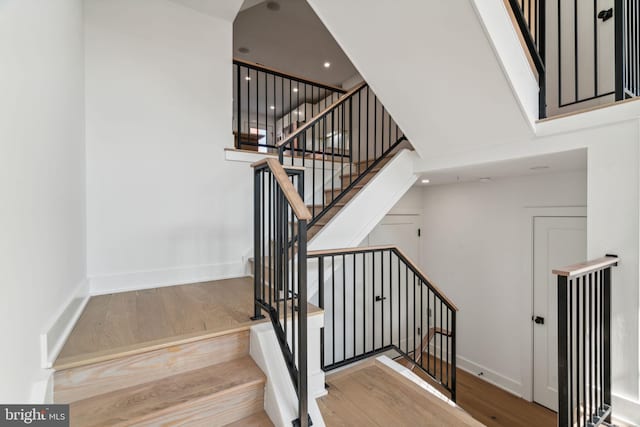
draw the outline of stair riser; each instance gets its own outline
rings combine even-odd
[[[346,203],[350,201],[357,193],[359,189],[352,189],[351,191],[346,194],[345,195],[345,196],[340,199],[340,202]],[[334,197],[337,197],[341,192],[341,190],[337,190],[333,192],[333,197],[331,191],[325,192],[325,203],[328,204],[332,201]]]
[[[85,366],[58,371],[54,375],[54,399],[56,403],[70,403],[112,391],[157,380],[185,372],[229,361],[249,354],[249,331],[242,331],[217,337],[169,347],[131,356]]]
[[[250,386],[246,386],[220,394],[201,399],[199,401],[186,403],[180,407],[172,407],[165,411],[161,411],[139,420],[128,420],[122,427],[134,424],[140,427],[172,426],[209,427],[224,426],[264,410],[264,381]]]
[[[375,177],[379,169],[377,169],[365,175],[359,182],[359,184],[365,184]],[[341,177],[342,182],[345,187],[346,188],[351,182],[348,175],[343,176],[345,177]],[[358,175],[354,175],[354,180],[357,179]]]

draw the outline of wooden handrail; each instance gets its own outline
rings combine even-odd
[[[285,139],[276,144],[280,147],[288,143],[294,139],[298,137],[312,126],[329,112],[333,109],[345,102],[348,99],[363,88],[367,86],[367,82],[362,82],[354,87],[348,92],[342,96],[336,101],[330,105],[318,114],[310,121],[306,123]]]
[[[343,94],[347,91],[340,87],[334,85],[323,83],[317,81],[293,74],[271,67],[249,61],[243,60],[235,57],[232,61],[236,64],[251,68],[284,78],[298,81],[302,83],[311,85]]]
[[[382,245],[384,246],[362,247],[350,248],[309,251],[307,254],[307,258],[321,257],[338,253],[342,254],[367,252],[389,250],[395,251],[403,260],[406,263],[411,267],[413,271],[417,273],[424,282],[428,283],[431,288],[435,291],[442,300],[446,302],[449,307],[456,312],[459,311],[458,307],[451,301],[441,289],[437,287],[431,279],[397,246],[393,245]]]
[[[606,256],[601,258],[555,269],[551,270],[553,274],[570,278],[580,276],[592,272],[604,269],[608,267],[617,265],[619,261],[619,258],[615,256]]]
[[[285,170],[276,158],[266,158],[252,164],[251,167],[256,168],[265,165],[270,169],[298,220],[303,221],[308,221],[312,219],[311,213],[290,180]],[[287,168],[290,169],[298,169],[297,167]]]

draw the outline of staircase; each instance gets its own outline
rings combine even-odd
[[[374,167],[367,169],[367,162],[356,163],[350,171],[347,167],[339,175],[339,186],[335,189],[324,189],[324,206],[331,205],[334,200],[339,199],[308,229],[307,237],[309,242],[346,206],[348,202],[355,198],[358,194],[378,173],[388,162],[392,160],[394,154],[391,154],[381,159],[379,163]],[[323,204],[319,205],[306,205],[311,213],[320,212],[323,208]],[[358,182],[347,190],[343,188],[349,188],[350,184],[356,180],[360,175],[364,175]]]
[[[226,298],[228,303],[238,306],[245,314],[247,322],[240,326],[234,324],[229,312],[215,320],[211,316],[206,322],[216,322],[224,329],[213,334],[206,331],[192,332],[180,338],[150,341],[118,348],[116,352],[87,353],[71,358],[59,358],[54,365],[54,403],[70,404],[71,425],[87,427],[98,426],[157,426],[161,425],[252,426],[273,426],[264,410],[265,375],[249,355],[251,301],[237,303],[249,294],[250,280],[232,282],[226,281],[180,286],[191,291],[190,295],[199,295],[201,299],[184,299],[181,309],[190,311],[191,316],[201,308],[201,300],[224,298],[230,285],[235,285],[238,298]],[[155,325],[147,324],[144,328],[154,328],[172,322],[166,333],[175,333],[176,324],[161,311],[162,300],[169,295],[175,298],[189,293],[169,288],[150,291],[155,294],[163,293],[159,305],[147,298],[120,294],[120,300],[131,302],[110,310],[104,320],[100,319],[102,301],[114,301],[107,296],[98,296],[95,303],[89,304],[72,335],[88,330],[101,331],[101,336],[95,336],[95,340],[108,339],[115,344],[118,334],[136,333],[135,326],[140,320],[140,312],[154,312]],[[180,317],[186,323],[189,316],[183,313]],[[86,349],[93,344],[86,341]]]

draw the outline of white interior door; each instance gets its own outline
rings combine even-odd
[[[586,217],[534,217],[533,292],[534,299],[533,315],[535,322],[533,326],[533,358],[534,362],[533,383],[533,397],[534,401],[557,412],[557,278],[551,273],[552,269],[584,261],[586,260]]]
[[[392,245],[397,245],[414,263],[419,264],[419,241],[420,215],[387,215],[372,231],[369,236],[369,246]]]

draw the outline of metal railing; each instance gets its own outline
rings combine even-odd
[[[622,100],[640,96],[640,5],[637,0],[616,0],[616,10],[619,12],[616,17],[616,100]]]
[[[298,411],[299,417],[293,424],[305,427],[311,424],[308,416],[307,319],[307,284],[306,229],[310,214],[301,199],[303,180],[302,170],[296,169],[284,169],[275,159],[271,158],[254,164],[254,315],[253,320],[264,318],[262,310],[267,312],[272,324],[298,398]]]
[[[611,270],[618,262],[617,256],[608,256],[600,259],[559,269],[552,270],[558,277],[558,421],[559,427],[572,426],[592,427],[611,422],[612,409],[611,392]]]
[[[325,310],[325,326],[321,336],[321,365],[326,372],[383,352],[394,351],[406,362],[419,369],[449,392],[454,402],[456,398],[456,320],[457,308],[396,246],[308,252],[308,257],[317,270],[319,290],[319,306]]]
[[[539,119],[545,118],[547,114],[546,109],[546,64],[545,60],[546,50],[546,0],[509,0],[509,2],[519,29],[527,48],[529,54],[533,62],[538,75],[539,91]]]
[[[235,148],[246,149],[268,153],[276,151],[278,142],[283,140],[303,124],[338,99],[346,91],[337,87],[317,82],[253,63],[235,59],[233,63],[234,90],[233,113]]]
[[[278,144],[280,162],[286,165],[306,165],[311,175],[307,180],[306,186],[311,195],[307,194],[307,200],[311,205],[312,219],[308,226],[312,226],[331,209],[339,204],[350,190],[362,183],[365,176],[377,166],[406,139],[403,133],[377,97],[366,83],[361,83]]]
[[[547,0],[509,0],[509,4],[538,76],[540,89],[539,96],[539,119],[547,116],[547,84],[552,77],[557,91],[557,108],[567,107],[611,96],[616,101],[640,96],[640,6],[636,0],[616,0],[613,8],[600,10],[598,1],[587,2],[558,0],[547,5]],[[557,57],[555,66],[557,75],[550,76],[551,68],[547,67],[547,43],[553,43]],[[614,42],[608,49],[605,43],[609,36],[602,39],[599,35],[610,32],[603,25],[613,25]],[[608,82],[609,68],[613,71],[613,81]],[[612,64],[607,59],[604,55],[612,55]],[[555,27],[547,34],[548,24]],[[554,21],[548,21],[550,12]],[[604,24],[612,18],[614,23]]]

